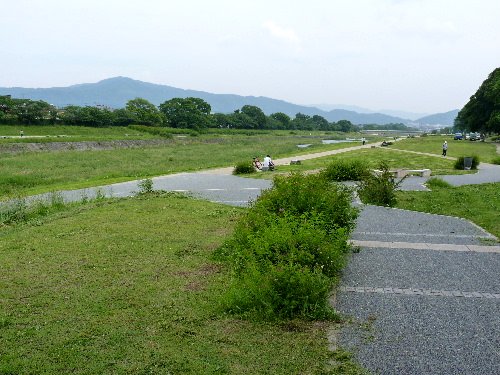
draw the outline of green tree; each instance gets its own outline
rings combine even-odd
[[[128,101],[125,108],[131,115],[135,123],[143,125],[153,126],[157,126],[162,124],[162,117],[160,112],[156,106],[145,99],[141,98],[136,98]]]
[[[210,127],[213,125],[214,119],[210,116],[211,108],[210,104],[199,98],[187,97],[189,98],[174,98],[163,103],[159,107],[160,111],[165,115],[166,122],[169,126],[177,128],[185,128],[198,129]]]
[[[461,109],[455,121],[455,128],[459,129],[463,129],[476,132],[500,133],[500,68],[496,68],[481,85],[474,95],[470,99],[468,103]]]
[[[266,126],[267,120],[266,116],[262,110],[259,107],[255,106],[248,105],[244,105],[241,109],[241,113],[245,114],[253,120],[259,129],[264,129]]]
[[[282,128],[286,129],[289,128],[291,120],[289,116],[286,114],[282,112],[278,112],[270,115],[270,118],[280,123]]]

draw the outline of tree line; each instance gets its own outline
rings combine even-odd
[[[282,112],[274,113],[268,116],[257,106],[246,105],[230,114],[218,113],[212,113],[210,104],[202,99],[191,97],[170,99],[157,106],[142,98],[136,98],[128,101],[124,108],[114,109],[103,106],[80,106],[72,105],[59,109],[43,100],[18,99],[7,96],[0,96],[0,123],[7,124],[59,124],[97,127],[116,126],[127,126],[133,124],[149,126],[164,126],[197,130],[208,128],[263,129],[319,130],[348,132],[358,130],[349,120],[341,120],[337,122],[330,122],[323,117],[318,115],[311,116],[299,113],[293,118]]]

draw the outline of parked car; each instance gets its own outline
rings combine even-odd
[[[481,138],[479,133],[470,133],[469,138],[470,141],[476,141],[481,139],[479,138]]]
[[[463,138],[463,137],[462,133],[455,133],[454,138],[454,140],[462,140]]]

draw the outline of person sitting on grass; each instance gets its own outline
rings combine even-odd
[[[274,164],[270,156],[271,155],[267,155],[264,159],[263,163],[263,167],[267,167],[270,171],[274,170]]]
[[[253,160],[253,165],[257,170],[261,170],[262,168],[262,164],[259,159],[258,157],[254,157]]]

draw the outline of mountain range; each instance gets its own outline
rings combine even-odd
[[[141,97],[156,105],[173,98],[199,97],[210,104],[213,112],[230,113],[246,105],[252,105],[260,108],[268,115],[272,113],[281,112],[293,117],[299,112],[310,116],[319,115],[330,121],[348,120],[355,124],[378,124],[401,123],[414,126],[436,125],[451,126],[458,110],[427,116],[412,120],[385,113],[374,113],[360,107],[350,106],[344,106],[344,108],[358,108],[359,112],[354,110],[338,108],[333,108],[327,105],[320,105],[323,109],[312,106],[299,105],[276,99],[266,97],[244,96],[229,94],[217,94],[201,91],[183,89],[140,81],[125,77],[115,77],[92,83],[78,84],[66,87],[38,88],[0,87],[0,95],[10,95],[15,98],[22,98],[36,100],[43,100],[58,107],[64,107],[68,105],[86,106],[101,105],[113,108],[124,108],[128,100]]]

